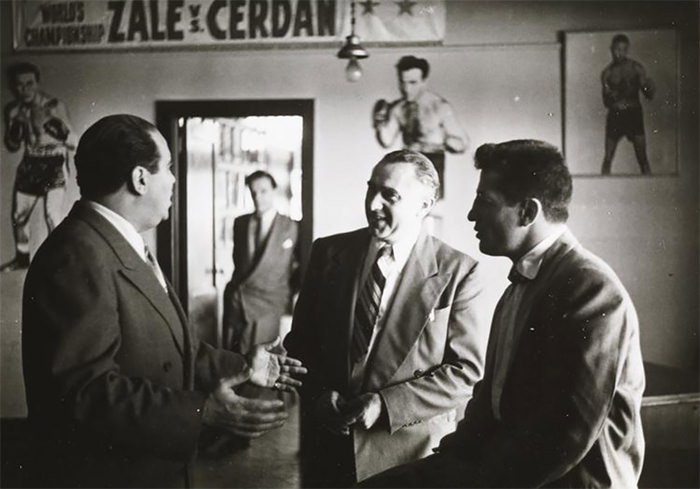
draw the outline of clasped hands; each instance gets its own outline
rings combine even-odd
[[[336,391],[327,391],[320,396],[317,402],[317,413],[322,424],[331,432],[338,435],[348,435],[352,425],[364,429],[368,429],[375,425],[383,412],[383,403],[380,395],[376,393],[366,393],[347,401]]]
[[[287,418],[284,402],[280,400],[267,400],[246,398],[236,394],[233,388],[246,382],[257,386],[271,388],[282,391],[292,392],[303,384],[292,375],[304,375],[307,371],[300,361],[289,357],[284,353],[272,353],[281,345],[278,337],[274,342],[255,346],[247,356],[248,368],[231,377],[220,379],[217,386],[205,401],[202,418],[204,424],[222,428],[236,435],[248,438],[255,438],[272,429],[282,426]]]

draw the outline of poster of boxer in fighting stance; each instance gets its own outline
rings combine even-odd
[[[66,109],[62,102],[40,90],[40,73],[38,67],[30,63],[19,63],[8,67],[7,77],[14,99],[4,107],[5,132],[4,143],[10,152],[24,151],[16,171],[13,191],[12,212],[11,216],[15,243],[15,258],[0,266],[0,273],[27,268],[30,261],[30,218],[39,201],[43,201],[43,216],[49,233],[62,218],[62,211],[68,168],[68,151],[75,148],[75,136],[71,128]]]
[[[430,71],[430,66],[427,60],[413,56],[404,56],[398,62],[396,67],[401,97],[391,102],[381,99],[376,102],[373,109],[373,124],[377,140],[382,147],[387,148],[392,146],[400,133],[404,148],[421,152],[431,160],[439,174],[440,182],[440,197],[444,196],[445,153],[462,154],[468,149],[469,139],[449,103],[443,97],[428,90],[428,78]]]

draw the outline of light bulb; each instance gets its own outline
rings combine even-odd
[[[355,57],[351,57],[345,70],[346,78],[348,82],[354,82],[358,80],[362,77],[362,70],[360,65]]]

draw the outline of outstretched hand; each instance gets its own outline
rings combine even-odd
[[[257,345],[252,349],[248,355],[248,360],[252,372],[249,380],[253,384],[263,387],[272,388],[277,390],[293,392],[302,385],[301,381],[292,376],[307,374],[307,370],[299,360],[286,356],[286,352],[281,346],[281,340],[278,336],[274,341],[268,343]],[[274,353],[273,350],[279,350],[283,353]]]
[[[205,401],[202,417],[203,424],[222,428],[236,435],[248,438],[256,438],[268,431],[283,425],[288,416],[285,410],[284,403],[280,400],[269,400],[251,399],[239,396],[233,391],[235,387],[249,380],[252,371],[248,369],[237,375],[220,380],[218,385]]]

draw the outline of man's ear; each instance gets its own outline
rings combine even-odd
[[[435,203],[435,198],[433,197],[426,197],[423,201],[421,206],[420,213],[420,217],[424,218],[425,217],[429,214]]]
[[[542,205],[538,198],[528,198],[523,201],[521,209],[520,222],[521,226],[528,226],[535,222],[542,213]]]
[[[129,189],[135,193],[139,195],[143,195],[146,193],[148,182],[148,178],[147,174],[149,173],[144,167],[136,165],[132,171],[130,176],[129,185]]]

